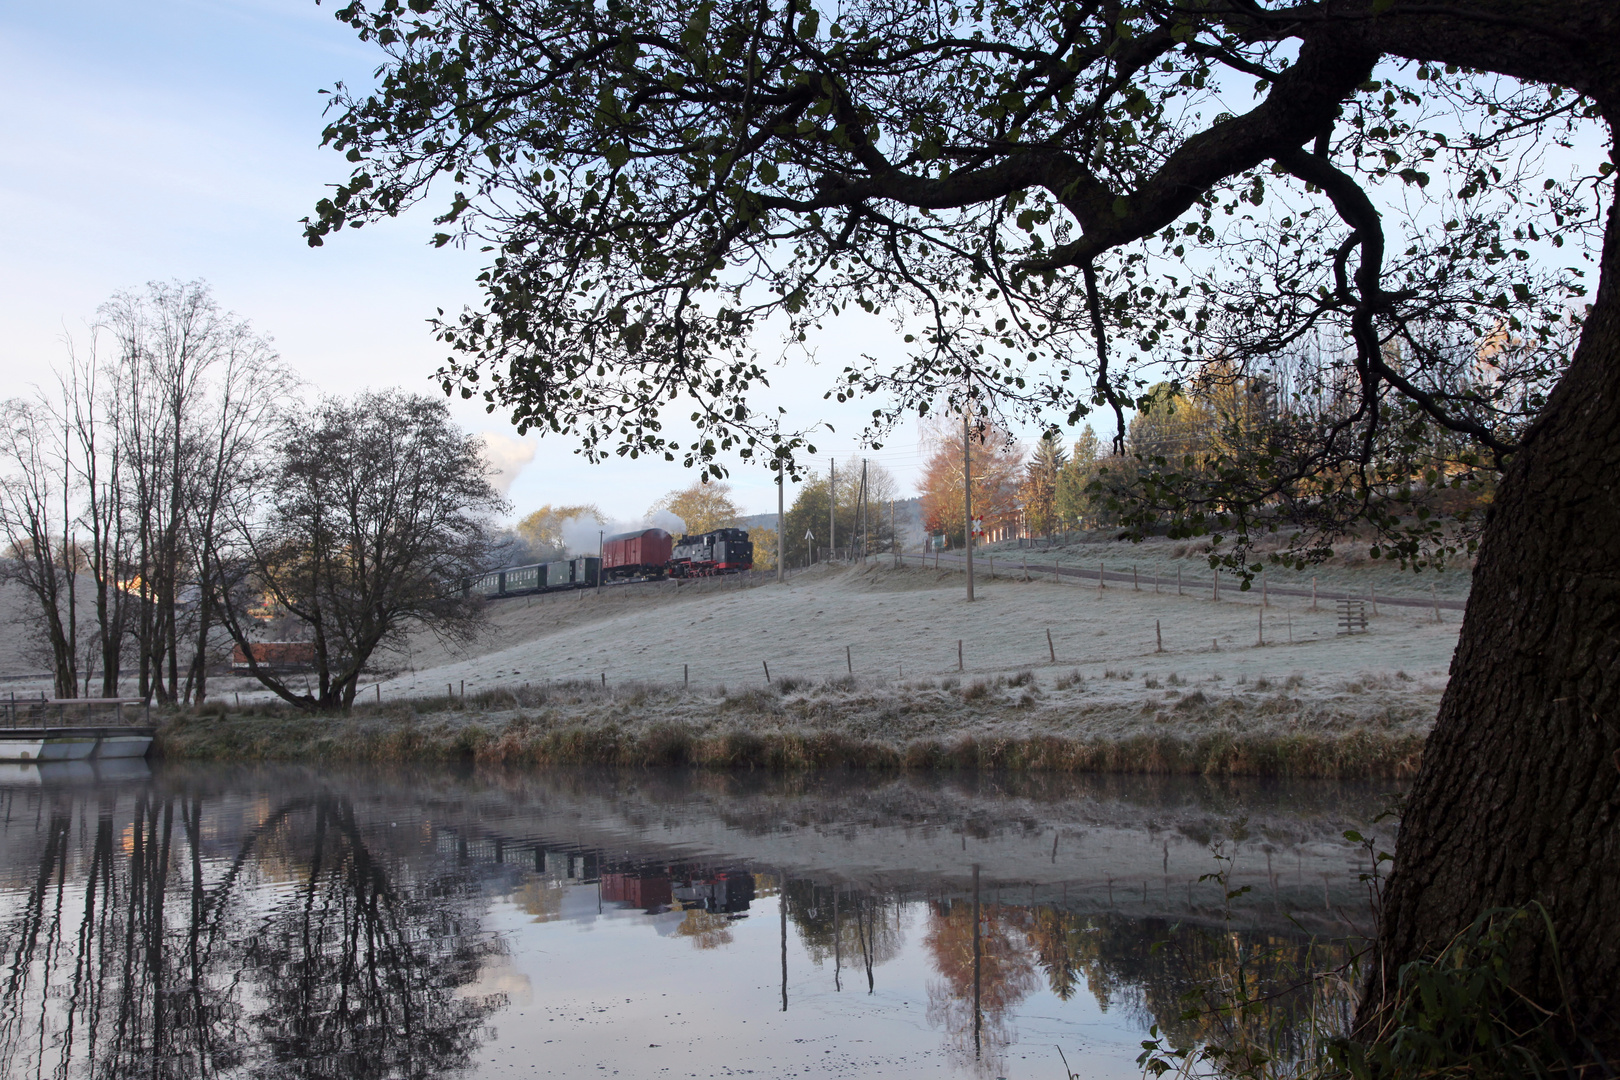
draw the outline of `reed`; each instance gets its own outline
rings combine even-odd
[[[1401,779],[1416,774],[1424,736],[1364,729],[1343,733],[1238,734],[1219,732],[1189,738],[1163,732],[1112,738],[1082,738],[1045,734],[1012,736],[965,734],[953,738],[883,739],[862,737],[831,725],[759,729],[740,725],[713,732],[673,722],[653,722],[637,729],[613,723],[557,724],[520,717],[502,722],[423,721],[413,716],[319,717],[231,713],[222,716],[181,714],[166,719],[158,733],[159,751],[170,759],[244,762],[321,761],[357,763],[468,762],[489,765],[595,765],[789,771],[825,768],[876,770],[992,770],[1017,772],[1096,773],[1355,779]]]

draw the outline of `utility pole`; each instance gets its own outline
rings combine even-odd
[[[836,522],[835,518],[836,502],[836,459],[830,457],[829,491],[829,559],[836,557]]]
[[[861,540],[860,545],[862,563],[865,563],[869,545],[868,492],[867,486],[868,464],[867,459],[863,458],[860,490],[861,494],[860,503]]]
[[[779,583],[785,581],[785,518],[784,511],[785,483],[784,466],[782,460],[778,458],[778,517],[776,562],[777,560],[777,579]]]
[[[598,578],[595,592],[600,596],[604,575],[603,556],[605,552],[605,530],[599,530]]]
[[[964,405],[964,441],[963,445],[964,457],[964,511],[966,563],[967,576],[966,597],[968,602],[974,602],[973,525],[971,490],[970,427],[971,417],[971,402]]]
[[[896,527],[896,519],[895,500],[891,499],[891,550],[894,556],[894,564],[897,568],[901,563],[900,556],[900,549]]]

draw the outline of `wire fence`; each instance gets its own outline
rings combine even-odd
[[[1158,593],[1173,588],[1181,595],[1208,594],[1217,601],[1234,592],[1254,602],[1266,603],[1271,595],[1310,599],[1317,603],[1332,603],[1344,598],[1365,600],[1376,615],[1378,605],[1420,609],[1466,611],[1467,600],[1442,599],[1437,596],[1420,597],[1377,595],[1371,585],[1360,591],[1292,585],[1273,585],[1263,580],[1245,593],[1234,576],[1223,579],[1218,570],[1208,577],[1194,577],[1178,573],[1173,576],[1141,574],[1134,570],[1110,570],[1100,562],[1096,567],[1067,565],[1045,562],[1029,563],[1027,558],[999,559],[993,555],[976,555],[974,562],[975,577],[996,577],[1088,583],[1101,590],[1113,582],[1139,589],[1146,585]],[[936,551],[923,554],[908,553],[898,556],[905,564],[966,572],[966,558],[962,554]]]

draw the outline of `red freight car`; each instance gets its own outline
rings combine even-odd
[[[601,571],[604,578],[638,578],[663,576],[672,558],[673,541],[671,535],[663,530],[654,528],[607,537],[603,543]]]
[[[606,901],[626,903],[634,907],[650,909],[669,905],[673,896],[670,877],[647,873],[607,873],[601,877],[602,898]]]
[[[253,659],[262,667],[280,671],[313,669],[315,658],[314,643],[307,642],[251,642]],[[249,670],[249,657],[239,642],[233,649],[232,669]]]

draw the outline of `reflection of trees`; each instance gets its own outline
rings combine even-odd
[[[210,851],[226,828],[223,800],[207,814],[201,797],[142,792],[122,814],[106,794],[89,823],[68,800],[52,803],[36,829],[15,820],[4,824],[4,846],[34,849],[28,886],[0,925],[0,1075],[184,1078],[241,1070],[260,1076],[434,1076],[464,1064],[491,1003],[466,1000],[455,991],[473,980],[491,947],[479,931],[468,883],[447,874],[412,880],[404,860],[376,856],[347,799],[327,795],[289,801],[240,834],[220,858]],[[276,848],[284,871],[299,870],[297,893],[247,892],[243,880],[258,872],[258,854]]]
[[[1006,1048],[1017,1039],[1009,1014],[1037,985],[1034,973],[1035,957],[1029,943],[1030,909],[993,904],[979,906],[978,958],[975,964],[974,902],[959,899],[931,904],[924,943],[939,977],[929,984],[928,1022],[945,1027],[948,1043],[964,1058],[973,1057],[983,1072],[994,1073]],[[975,966],[979,981],[975,988]]]
[[[924,944],[938,977],[929,985],[928,1021],[945,1029],[948,1045],[963,1059],[973,1058],[980,1073],[996,1075],[1005,1051],[1017,1038],[1011,1013],[1039,984],[1038,970],[1054,996],[1068,1001],[1084,983],[1104,1010],[1119,1005],[1144,1029],[1156,1023],[1173,1046],[1214,1045],[1257,1048],[1273,1059],[1296,1060],[1307,1050],[1306,1043],[1325,1030],[1345,1030],[1355,1004],[1347,981],[1313,979],[1314,973],[1343,964],[1350,949],[1343,943],[1328,944],[1255,930],[1223,930],[1108,914],[1084,916],[1052,906],[1027,907],[985,903],[979,907],[977,1026],[975,1012],[974,903],[964,898],[930,904]],[[1259,1001],[1263,1008],[1234,1007]]]
[[[1079,965],[1083,944],[1079,939],[1087,927],[1087,922],[1075,913],[1052,906],[1041,906],[1033,911],[1027,936],[1036,956],[1037,962],[1046,975],[1049,989],[1061,1000],[1068,1001],[1074,994],[1082,977]]]
[[[509,895],[509,900],[520,909],[533,916],[536,922],[555,921],[561,917],[563,899],[567,887],[541,879],[532,879],[524,882]]]
[[[785,890],[788,913],[798,930],[809,958],[819,966],[832,961],[835,973],[835,986],[842,988],[842,968],[848,964],[864,974],[869,993],[875,988],[874,969],[898,955],[905,942],[902,921],[903,906],[899,896],[881,896],[870,892],[820,885],[803,880],[789,882]]]
[[[456,989],[474,981],[491,945],[480,933],[468,881],[448,876],[428,879],[417,891],[404,890],[373,856],[345,798],[316,799],[307,875],[296,905],[282,904],[244,943],[244,960],[260,979],[265,1006],[252,1018],[270,1058],[255,1072],[264,1076],[298,1073],[350,1077],[431,1077],[465,1062],[477,1043],[480,1023],[490,1004],[457,997]]]
[[[1297,1057],[1316,1026],[1334,1026],[1327,1014],[1339,1013],[1339,1026],[1346,1030],[1355,1004],[1347,982],[1313,979],[1314,973],[1342,965],[1351,951],[1346,943],[1325,943],[1253,930],[1217,930],[1154,919],[1133,919],[1111,914],[1086,917],[1066,938],[1078,967],[1101,1006],[1120,1004],[1144,1027],[1156,1023],[1174,1045],[1261,1043],[1269,1054],[1286,1060]],[[1234,1010],[1228,1006],[1264,1001],[1264,1009]]]
[[[706,911],[698,907],[688,907],[683,920],[675,929],[675,935],[692,939],[694,947],[705,950],[732,944],[731,920],[726,914]]]
[[[49,1051],[60,1055],[53,1073],[64,1076],[77,1058],[89,1058],[89,1075],[186,1077],[229,1069],[243,1060],[240,995],[230,972],[218,971],[215,948],[221,938],[210,897],[202,885],[197,852],[200,804],[141,794],[119,838],[113,803],[102,799],[91,835],[73,844],[74,807],[64,801],[53,803],[37,861],[38,873],[18,915],[0,933],[10,965],[4,991],[5,1013],[0,1022],[0,1073],[21,1076],[20,1061],[32,1057],[35,1075],[44,1075]],[[235,879],[235,867],[220,885],[226,892]],[[191,855],[180,859],[177,846]]]

